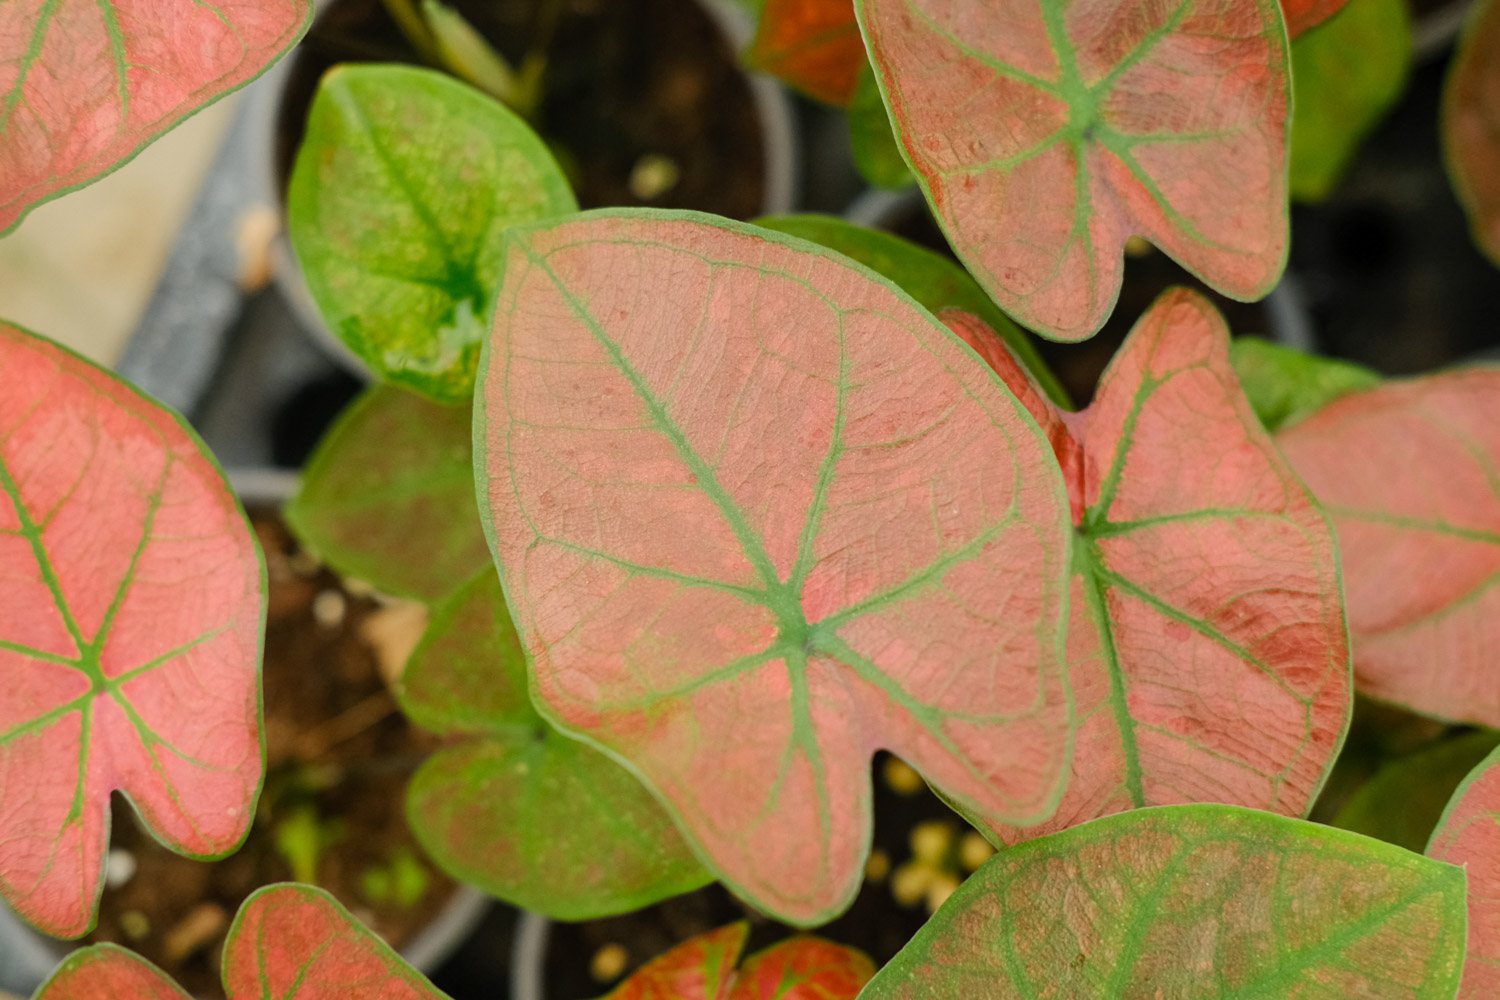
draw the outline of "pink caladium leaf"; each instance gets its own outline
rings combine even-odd
[[[1382,385],[1345,396],[1277,433],[1278,445],[1331,515],[1340,541],[1357,687],[1371,696],[1440,717],[1500,727],[1500,676],[1494,669],[1493,649],[1500,640],[1500,487],[1496,475],[1500,443],[1494,415],[1500,403],[1500,369],[1478,368]]]
[[[905,153],[955,251],[999,305],[1027,327],[1056,340],[1080,340],[1095,334],[1112,311],[1121,283],[1123,245],[1132,233],[1145,237],[1211,286],[1234,299],[1257,299],[1272,289],[1284,266],[1287,249],[1289,78],[1286,34],[1276,0],[1221,3],[1216,0],[1092,0],[1068,4],[1041,0],[857,0],[856,5],[876,74]]]
[[[108,373],[37,336],[0,323],[0,607],[0,844],[0,894],[31,922],[51,934],[73,938],[89,930],[101,884],[112,790],[127,793],[147,826],[169,847],[193,856],[220,857],[237,847],[248,829],[262,775],[259,672],[264,606],[264,568],[244,513],[204,445],[181,420]]]
[[[1462,871],[1382,842],[1311,823],[1226,805],[1188,805],[1146,809],[1106,818],[1002,851],[972,875],[867,987],[861,1000],[1162,1000],[1272,1000],[1357,997],[1366,1000],[1451,1000],[1464,963],[1464,877]]]
[[[1060,657],[1068,526],[1064,487],[1047,444],[1012,396],[928,312],[873,273],[813,243],[700,215],[644,211],[588,214],[555,225],[512,231],[475,421],[480,505],[513,616],[532,664],[533,700],[552,723],[627,760],[664,802],[716,875],[759,907],[795,924],[813,925],[842,910],[858,889],[871,835],[869,759],[877,748],[893,749],[957,802],[1000,821],[1039,822],[1054,810],[1071,743],[1071,714]]]
[[[310,0],[246,0],[220,5],[181,0],[15,0],[0,5],[0,233],[10,230],[35,205],[86,184],[112,170],[202,106],[252,80],[298,39],[307,26],[312,6]]]
[[[943,313],[1032,411],[1052,441],[1069,487],[1076,527],[1068,646],[1070,679],[1081,722],[1068,789],[1055,817],[1036,828],[995,827],[1003,841],[1013,842],[1122,810],[1175,803],[1220,802],[1298,815],[1310,806],[1342,741],[1351,707],[1349,657],[1333,531],[1250,408],[1228,359],[1228,333],[1213,306],[1196,293],[1178,289],[1164,294],[1138,323],[1103,377],[1092,406],[1079,413],[1062,412],[1047,400],[992,331],[966,315]]]
[[[858,951],[813,937],[795,937],[750,956],[738,970],[734,967],[748,935],[748,926],[741,922],[695,937],[645,965],[604,1000],[853,1000],[876,971],[868,958]]]
[[[245,902],[229,934],[223,961],[223,980],[229,1000],[442,1000],[447,999],[324,891],[310,886],[285,884],[264,888]],[[127,951],[111,945],[96,945],[73,953],[39,991],[35,1000],[181,1000],[187,996],[163,972]]]
[[[1500,749],[1495,750],[1475,768],[1460,785],[1434,831],[1426,852],[1430,857],[1466,868],[1468,881],[1468,955],[1457,1000],[1487,1000],[1500,995]]]
[[[1500,266],[1500,1],[1480,0],[1471,12],[1446,85],[1442,115],[1442,133],[1446,162],[1455,190],[1468,213],[1476,243],[1496,264]]]

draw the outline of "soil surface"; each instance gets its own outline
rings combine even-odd
[[[266,556],[269,590],[263,678],[268,773],[254,824],[244,847],[224,861],[205,863],[182,857],[159,845],[139,824],[132,809],[117,798],[113,810],[111,875],[134,865],[132,877],[103,894],[98,928],[87,940],[115,942],[131,948],[165,970],[197,998],[223,997],[219,971],[225,932],[244,898],[264,885],[293,880],[294,871],[277,843],[279,829],[285,838],[289,818],[321,832],[323,848],[316,862],[316,881],[398,949],[443,907],[457,887],[424,859],[404,820],[404,795],[408,777],[438,741],[406,723],[383,682],[374,649],[363,636],[371,616],[383,612],[378,601],[346,591],[337,576],[302,554],[277,515],[252,511],[251,520]],[[419,899],[409,907],[380,896],[380,883],[396,881],[397,868],[424,887]]]
[[[582,207],[635,206],[693,209],[746,220],[760,213],[765,183],[765,153],[759,113],[736,55],[697,0],[453,0],[452,4],[515,66],[537,42],[545,7],[556,1],[560,12],[547,51],[542,104],[533,123],[567,171]],[[293,64],[278,131],[277,169],[284,189],[305,125],[307,110],[321,74],[340,61],[420,63],[380,0],[341,0],[323,13],[299,48]],[[631,177],[647,157],[669,160],[678,172],[677,182],[655,197],[643,198],[632,191]]]
[[[844,916],[810,933],[862,950],[881,968],[923,926],[929,915],[929,903],[946,898],[938,884],[945,879],[950,890],[973,869],[962,858],[964,835],[972,829],[945,805],[907,768],[883,752],[875,759],[873,812],[876,817],[871,862],[859,895]],[[632,971],[690,937],[739,920],[751,921],[747,955],[800,932],[750,910],[716,884],[637,912],[613,918],[573,924],[553,923],[548,941],[545,990],[546,1000],[583,1000],[601,996]],[[924,841],[943,846],[939,852],[923,851],[926,861],[915,858],[913,846]],[[624,965],[611,967],[610,953],[620,957],[623,949]],[[990,853],[987,848],[972,861],[980,861]],[[888,780],[893,770],[902,780]]]

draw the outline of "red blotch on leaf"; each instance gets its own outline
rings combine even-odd
[[[0,323],[0,621],[0,878],[0,892],[21,914],[51,934],[76,937],[89,929],[101,881],[111,791],[124,790],[154,833],[176,850],[195,855],[223,855],[238,845],[247,830],[261,778],[259,668],[263,589],[259,552],[237,501],[199,441],[177,418],[102,370],[37,337]]]
[[[1494,415],[1500,410],[1500,370],[1474,369],[1385,385],[1340,398],[1308,418],[1277,433],[1277,443],[1333,519],[1338,532],[1358,688],[1372,696],[1445,718],[1500,727],[1500,676],[1494,665],[1500,638],[1500,435]]]
[[[749,58],[755,64],[815,98],[845,107],[851,102],[860,72],[865,62],[865,51],[852,0],[766,0],[756,37],[749,51]]]
[[[445,1000],[444,996],[322,890],[301,885],[279,885],[265,888],[245,902],[231,929],[223,958],[223,979],[229,1000],[263,1000],[272,996],[289,1000]],[[163,973],[141,959],[112,945],[98,945],[73,953],[38,993],[36,1000],[182,1000],[185,996]]]
[[[724,927],[692,939],[645,965],[605,999],[610,1000],[853,1000],[876,971],[868,958],[858,951],[812,937],[794,937],[749,957],[737,972],[735,966],[748,934],[748,926],[742,923]]]
[[[1142,235],[1212,286],[1232,297],[1255,300],[1268,292],[1283,270],[1287,244],[1288,53],[1276,0],[1219,3],[1214,0],[1093,0],[1068,4],[1014,0],[981,3],[944,0],[857,0],[870,54],[901,142],[955,251],[999,305],[1025,325],[1057,340],[1079,340],[1096,333],[1114,306],[1121,281],[1123,244],[1132,233]]]
[[[1019,823],[1042,820],[1054,809],[1071,729],[1057,640],[1065,580],[1066,503],[1051,451],[1015,403],[950,335],[889,286],[821,247],[747,227],[706,224],[700,216],[604,212],[512,236],[481,395],[481,475],[495,556],[532,664],[536,702],[558,724],[631,761],[722,880],[780,918],[809,925],[830,918],[855,895],[870,844],[870,754],[882,746],[900,754],[951,797],[982,814]]]
[[[0,6],[0,234],[9,229],[35,204],[84,184],[105,173],[208,102],[250,81],[302,34],[312,9],[309,0],[249,0],[218,6],[186,0],[9,0]]]
[[[946,312],[943,318],[987,359],[1047,432],[1064,470],[1077,529],[1068,648],[1070,678],[1081,724],[1068,789],[1055,817],[1038,827],[995,827],[1006,841],[1019,841],[1122,810],[1154,805],[1217,801],[1299,816],[1311,802],[1339,744],[1350,707],[1348,656],[1332,530],[1253,414],[1228,361],[1228,331],[1211,305],[1195,293],[1179,290],[1166,293],[1138,323],[1101,381],[1094,403],[1081,413],[1060,412],[1049,402],[994,333],[974,317]]]

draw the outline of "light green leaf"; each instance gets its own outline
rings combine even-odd
[[[866,181],[879,188],[898,189],[914,183],[915,179],[903,157],[896,139],[871,66],[866,62],[860,73],[848,112],[851,150],[855,164]]]
[[[1367,1000],[1452,1000],[1464,961],[1466,884],[1463,871],[1374,840],[1323,826],[1232,806],[1195,805],[1153,808],[1118,814],[1000,852],[968,880],[861,994],[862,1000],[974,1000],[1121,1000],[1125,998],[1191,1000],[1269,1000],[1358,997]]]
[[[396,387],[376,386],[357,399],[324,437],[304,470],[301,491],[286,508],[285,518],[303,544],[343,575],[359,578],[390,594],[431,602],[450,593],[491,560],[476,507],[472,466],[471,408],[438,405]]]
[[[451,875],[521,907],[566,920],[590,919],[630,911],[706,884],[710,878],[675,829],[665,811],[635,777],[601,753],[554,731],[532,708],[527,693],[526,662],[495,571],[484,570],[440,606],[407,669],[398,692],[404,710],[418,724],[446,736],[471,738],[434,754],[413,778],[408,791],[408,821],[429,856]]]
[[[1254,410],[1267,430],[1272,432],[1316,411],[1340,396],[1377,385],[1382,379],[1378,373],[1352,362],[1310,355],[1255,338],[1238,338],[1230,346],[1230,359]]]
[[[1350,0],[1343,10],[1323,24],[1296,39],[1292,46],[1294,114],[1291,132],[1290,193],[1295,200],[1313,202],[1327,198],[1344,173],[1360,143],[1405,89],[1412,62],[1411,28],[1405,0]]]
[[[576,204],[564,176],[543,143],[517,115],[472,88],[437,72],[401,66],[337,66],[324,78],[309,114],[307,136],[297,159],[288,196],[289,234],[326,322],[378,375],[441,401],[460,402],[470,398],[495,287],[499,284],[501,238],[508,227],[574,211]]]

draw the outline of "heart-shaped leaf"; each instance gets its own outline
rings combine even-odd
[[[1496,264],[1500,266],[1500,0],[1477,0],[1470,15],[1446,84],[1442,116],[1442,134],[1446,161],[1452,183],[1469,216],[1476,243]]]
[[[435,610],[431,625],[404,672],[398,691],[403,709],[417,724],[445,736],[473,738],[435,753],[414,776],[408,790],[408,821],[429,855],[451,875],[518,906],[564,920],[584,920],[630,911],[708,883],[711,877],[693,855],[662,808],[634,776],[596,750],[556,733],[532,708],[527,689],[526,662],[493,567],[488,567]]]
[[[755,221],[759,226],[825,246],[855,260],[891,281],[935,314],[945,309],[960,309],[980,317],[995,331],[1043,386],[1049,398],[1062,405],[1072,405],[1065,391],[1045,364],[1031,338],[994,305],[972,277],[949,258],[893,234],[861,227],[834,216],[813,214],[765,217]]]
[[[748,935],[748,926],[741,922],[693,938],[641,968],[604,1000],[853,1000],[875,972],[872,962],[858,951],[812,937],[795,937],[750,956],[738,970],[734,968]]]
[[[1382,379],[1376,371],[1339,359],[1310,355],[1253,337],[1242,337],[1231,341],[1229,356],[1245,394],[1264,427],[1272,432],[1321,408],[1340,396],[1378,385]]]
[[[1355,0],[1337,17],[1292,44],[1294,112],[1291,137],[1290,194],[1300,201],[1318,201],[1326,198],[1343,175],[1363,139],[1405,90],[1413,56],[1410,20],[1405,0]]]
[[[1334,997],[1373,1000],[1449,1000],[1463,967],[1465,882],[1462,871],[1371,839],[1313,824],[1228,805],[1160,807],[1114,816],[999,852],[966,882],[867,987],[864,1000],[1002,998],[1006,1000],[1160,998],[1207,1000]]]
[[[518,116],[471,87],[434,71],[395,65],[345,65],[325,74],[313,103],[288,193],[289,234],[327,324],[379,375],[442,402],[464,402],[470,397],[501,259],[502,235],[509,226],[572,212],[576,207],[570,188],[545,145]]]
[[[430,602],[444,597],[491,562],[475,502],[471,407],[439,405],[397,387],[375,386],[356,399],[327,433],[304,469],[300,491],[284,511],[286,519],[304,545],[341,573],[364,580],[386,593]]]
[[[757,67],[776,76],[812,97],[838,106],[847,106],[853,97],[857,78],[866,62],[864,44],[855,15],[852,0],[765,0],[757,33],[747,54],[748,60]]]
[[[1488,1000],[1500,994],[1500,750],[1494,751],[1473,770],[1459,788],[1439,822],[1426,851],[1430,857],[1464,867],[1468,877],[1468,955],[1457,1000]]]
[[[1338,399],[1317,413],[1277,433],[1277,444],[1333,518],[1339,536],[1357,686],[1368,695],[1440,717],[1500,727],[1500,677],[1494,669],[1493,651],[1500,638],[1500,488],[1495,471],[1500,460],[1500,437],[1494,417],[1500,404],[1500,369],[1474,369],[1384,385]]]
[[[169,847],[192,856],[220,857],[237,847],[248,829],[262,774],[259,672],[264,606],[264,569],[249,525],[211,456],[185,423],[110,374],[41,338],[0,322],[0,608],[0,894],[25,917],[50,934],[74,938],[91,928],[108,838],[110,792],[124,790],[149,829]]]
[[[696,214],[639,212],[593,213],[552,227],[512,232],[484,375],[475,435],[491,543],[533,672],[533,697],[548,720],[628,760],[666,804],[716,875],[763,910],[803,926],[829,919],[854,897],[870,842],[870,756],[889,747],[961,804],[999,820],[1037,822],[1054,809],[1072,732],[1059,643],[1066,584],[1067,504],[1054,458],[1026,413],[961,344],[906,296],[845,258],[809,243]]]
[[[230,931],[223,958],[223,979],[229,1000],[267,1000],[274,997],[290,1000],[447,1000],[444,996],[326,893],[313,887],[287,884],[264,888],[245,902]],[[187,996],[154,966],[114,945],[96,945],[71,954],[36,995],[36,1000],[181,1000]]]
[[[1133,330],[1101,381],[1093,404],[1081,413],[1062,413],[1049,404],[994,335],[971,317],[951,316],[956,328],[991,362],[1050,435],[1072,497],[1076,531],[1068,644],[1070,680],[1081,722],[1068,789],[1054,819],[1034,828],[997,827],[1002,840],[1013,842],[1125,809],[1188,802],[1223,802],[1296,815],[1307,810],[1341,744],[1351,708],[1348,650],[1333,532],[1250,409],[1227,358],[1228,333],[1213,306],[1196,293],[1177,289],[1164,294]]]
[[[84,185],[111,171],[202,106],[251,81],[303,34],[312,11],[310,0],[246,0],[226,5],[170,0],[146,3],[123,0],[13,0],[0,7],[0,234],[12,229],[35,205]]]
[[[1099,329],[1112,310],[1121,284],[1123,246],[1130,234],[1142,235],[1208,284],[1232,298],[1256,299],[1270,291],[1284,267],[1287,245],[1288,58],[1286,36],[1275,0],[1248,0],[1228,5],[1211,0],[1110,0],[1065,4],[1048,0],[999,6],[972,0],[857,0],[856,5],[880,86],[910,162],[952,247],[998,304],[1027,327],[1058,340],[1084,340]]]

